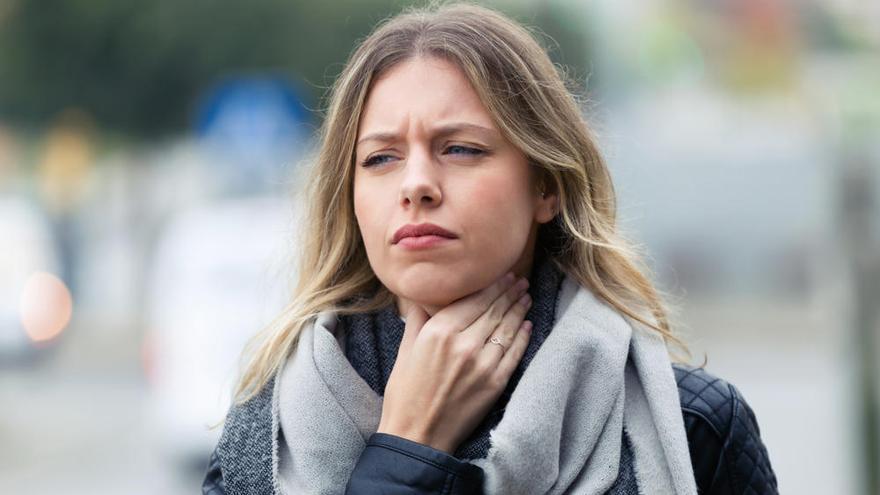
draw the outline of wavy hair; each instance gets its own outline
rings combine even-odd
[[[562,71],[557,69],[530,30],[492,9],[461,3],[411,9],[384,21],[356,47],[331,89],[326,117],[319,132],[319,147],[307,181],[298,273],[292,299],[277,319],[252,339],[243,354],[244,362],[234,396],[238,403],[245,402],[261,390],[282,365],[296,345],[302,328],[319,313],[330,309],[345,314],[376,310],[394,302],[393,295],[379,282],[369,263],[353,209],[354,151],[359,121],[372,82],[393,65],[418,56],[441,57],[460,66],[505,137],[526,155],[545,187],[559,195],[559,212],[551,222],[540,226],[535,250],[542,249],[560,269],[623,314],[661,334],[667,343],[674,342],[690,356],[687,346],[670,331],[666,306],[651,281],[637,251],[619,234],[616,224],[616,201],[610,173]]]

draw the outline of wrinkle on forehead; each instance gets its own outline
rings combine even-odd
[[[367,133],[384,132],[404,133],[412,124],[427,122],[437,123],[446,120],[462,121],[489,128],[496,129],[491,116],[462,70],[452,62],[438,57],[415,57],[393,66],[376,81],[368,94],[360,120],[358,132],[359,139]]]

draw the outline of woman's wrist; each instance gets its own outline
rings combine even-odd
[[[432,438],[432,436],[423,431],[411,428],[406,428],[396,427],[392,425],[385,424],[380,422],[379,428],[377,429],[377,433],[381,433],[393,435],[418,443],[429,446],[433,448],[450,454],[454,451],[454,447],[438,439]]]

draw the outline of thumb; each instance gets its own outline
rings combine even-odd
[[[410,304],[405,317],[405,330],[402,339],[399,352],[408,352],[414,343],[421,329],[430,317],[419,304]]]

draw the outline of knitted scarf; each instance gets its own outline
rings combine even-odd
[[[697,494],[675,380],[663,338],[620,314],[570,278],[563,276],[552,316],[529,313],[535,327],[528,359],[518,370],[493,412],[455,453],[484,470],[486,494],[579,494],[632,493],[634,485],[640,494]],[[368,439],[378,429],[383,399],[374,386],[381,388],[388,375],[370,384],[368,366],[359,365],[359,372],[346,356],[346,328],[334,312],[326,311],[301,330],[299,342],[285,365],[252,400],[230,408],[218,449],[228,494],[341,494]],[[538,271],[532,279],[534,308],[547,304],[546,283]],[[550,329],[537,330],[551,320]],[[483,435],[488,431],[488,450]],[[373,369],[385,370],[385,363]],[[382,325],[372,328],[381,333]]]
[[[639,493],[693,495],[696,489],[674,377],[663,338],[620,314],[568,277],[564,276],[557,296],[552,296],[552,277],[533,279],[535,302],[556,299],[555,310],[550,314],[537,303],[531,313],[536,325],[528,361],[521,365],[498,404],[456,454],[484,469],[486,494],[576,494],[631,493],[635,484]],[[381,391],[393,345],[364,345],[365,353],[378,353],[374,364],[354,366],[346,356],[345,327],[333,312],[325,312],[303,330],[296,350],[268,388],[273,389],[257,398],[255,408],[271,414],[271,451],[262,453],[261,469],[265,471],[265,456],[271,456],[271,477],[274,493],[340,494],[370,435],[377,430],[382,408]],[[262,428],[244,414],[230,414],[228,420],[244,422],[237,439]],[[374,338],[386,327],[372,325]],[[235,440],[221,441],[221,448],[231,448]]]
[[[519,364],[512,375],[506,388],[481,422],[453,454],[460,459],[486,458],[491,446],[490,432],[502,419],[505,407],[529,363],[552,330],[555,319],[557,298],[563,275],[549,258],[545,256],[536,259],[531,273],[529,290],[533,303],[525,318],[534,324],[529,343]],[[390,306],[378,312],[366,314],[344,315],[340,319],[344,329],[345,353],[354,368],[375,393],[384,397],[385,388],[394,365],[406,325],[394,307]],[[638,495],[630,444],[624,427],[621,440],[621,457],[619,470],[615,483],[609,491],[608,495]],[[586,399],[583,407],[588,407]]]

